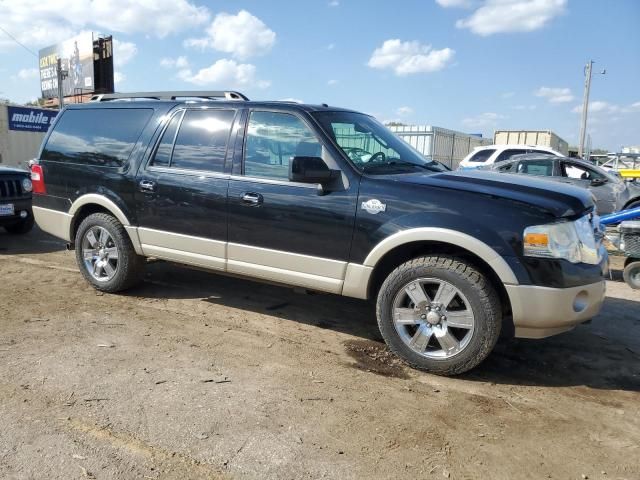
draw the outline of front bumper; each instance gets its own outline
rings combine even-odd
[[[20,212],[25,211],[27,212],[28,216],[32,216],[32,202],[31,198],[9,199],[11,198],[0,198],[0,204],[14,204],[14,209],[15,215],[8,216],[2,215],[0,217],[0,226],[11,225],[19,222],[25,220],[20,216]]]
[[[511,303],[516,337],[523,338],[543,338],[570,330],[578,324],[583,323],[598,314],[602,306],[605,296],[605,280],[596,283],[568,288],[554,288],[531,285],[505,285]]]

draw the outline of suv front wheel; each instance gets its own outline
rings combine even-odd
[[[137,255],[126,231],[120,222],[111,215],[104,213],[96,213],[89,216],[82,221],[76,233],[75,240],[76,259],[81,272],[85,279],[96,289],[104,292],[113,293],[127,289],[139,282],[142,276],[144,263],[144,257]]]
[[[387,277],[379,292],[377,302],[377,317],[381,334],[391,350],[413,367],[441,375],[456,375],[470,370],[486,358],[494,347],[499,337],[502,319],[502,310],[498,295],[485,276],[474,267],[463,260],[452,256],[442,255],[420,257],[402,264]]]

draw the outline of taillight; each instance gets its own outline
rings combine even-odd
[[[31,177],[33,188],[33,193],[38,194],[46,194],[46,189],[43,172],[42,166],[34,163],[31,167]]]

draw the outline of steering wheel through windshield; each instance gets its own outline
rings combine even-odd
[[[370,163],[384,163],[386,160],[386,156],[384,152],[380,151],[375,153],[370,157],[369,162]]]

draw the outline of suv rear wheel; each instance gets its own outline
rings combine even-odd
[[[111,215],[103,213],[96,213],[89,216],[82,221],[76,233],[75,242],[76,259],[81,272],[85,279],[97,290],[113,293],[127,289],[139,282],[142,276],[144,261],[144,257],[138,256],[135,251],[128,235],[120,222]]]
[[[463,260],[449,255],[419,257],[402,264],[389,275],[381,287],[377,301],[377,315],[379,327],[382,335],[391,350],[413,367],[441,375],[456,375],[470,370],[486,358],[494,347],[500,334],[502,311],[498,295],[484,275]]]

